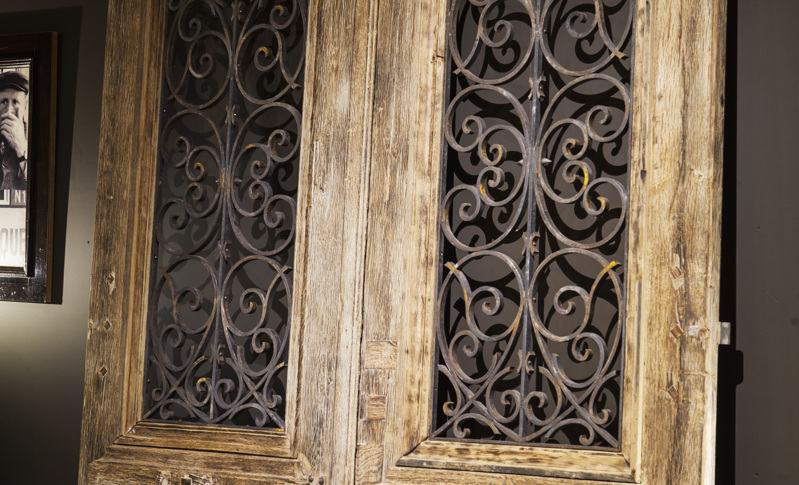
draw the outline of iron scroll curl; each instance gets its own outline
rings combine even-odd
[[[622,0],[451,0],[448,7],[447,40],[449,68],[443,130],[444,162],[440,211],[440,257],[432,438],[455,439],[606,449],[619,447],[622,390],[624,321],[624,267],[627,229],[633,2]]]
[[[301,109],[307,23],[305,0],[170,0],[167,9],[161,126],[159,141],[159,172],[148,329],[144,420],[197,423],[262,428],[284,428],[298,173],[302,118]]]

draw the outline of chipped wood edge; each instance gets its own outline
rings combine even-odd
[[[355,472],[358,371],[364,271],[363,253],[366,242],[367,208],[370,152],[364,141],[370,138],[373,63],[375,32],[369,30],[378,0],[312,0],[310,4],[308,53],[306,69],[304,113],[314,114],[304,117],[298,211],[297,247],[295,258],[296,275],[294,307],[298,318],[292,323],[300,334],[294,348],[298,359],[296,432],[292,434],[293,451],[307,466],[308,474],[329,483],[351,483]]]
[[[123,397],[126,376],[127,338],[131,326],[128,296],[133,286],[131,275],[131,254],[135,249],[133,226],[136,218],[137,185],[129,182],[135,180],[140,147],[136,135],[140,127],[142,99],[137,95],[144,82],[143,74],[148,48],[148,3],[114,1],[109,5],[98,177],[97,208],[95,223],[94,247],[88,335],[86,355],[83,417],[78,483],[86,483],[89,464],[104,454],[107,448],[123,430],[125,409]]]
[[[99,177],[98,210],[95,240],[109,243],[95,245],[93,296],[89,333],[96,336],[87,348],[87,377],[79,484],[86,483],[90,469],[97,480],[103,477],[100,469],[113,473],[113,460],[106,459],[110,450],[126,449],[131,456],[147,456],[157,449],[184,450],[197,460],[206,455],[201,449],[238,453],[243,452],[282,457],[293,456],[305,477],[312,472],[330,477],[330,469],[345,477],[354,466],[337,467],[341,458],[354,463],[354,425],[348,439],[351,445],[315,448],[315,420],[349,412],[354,423],[356,410],[353,382],[357,382],[357,372],[342,370],[350,367],[350,348],[357,345],[357,339],[340,349],[338,373],[351,384],[338,387],[336,397],[327,401],[327,410],[316,415],[311,398],[304,418],[296,416],[300,387],[299,365],[305,365],[306,372],[319,374],[313,358],[303,363],[300,350],[291,356],[289,373],[296,378],[288,393],[286,432],[262,431],[235,433],[219,428],[196,429],[191,426],[179,429],[151,423],[140,423],[144,340],[147,311],[146,296],[149,268],[150,226],[154,188],[153,174],[158,108],[152,99],[160,99],[160,43],[163,0],[111,0],[109,12],[101,167]],[[365,94],[354,110],[347,104],[342,107],[357,121],[369,110],[369,70],[353,64],[353,88]],[[364,151],[361,138],[367,136],[350,128],[351,141],[345,159],[349,160],[346,181],[362,177]],[[359,209],[349,238],[357,242],[345,246],[349,255],[339,263],[345,265],[358,255],[366,220],[365,209]],[[314,18],[336,18],[333,2],[310,1],[309,12],[309,39],[319,33]],[[298,351],[304,334],[300,315],[307,310],[295,296],[291,319],[299,324],[292,329],[291,348]],[[337,64],[336,56],[316,55],[314,44],[321,51],[330,46],[308,41],[307,67],[316,57],[327,67]],[[353,19],[365,9],[374,10],[377,3],[360,0],[342,0]],[[351,206],[364,206],[366,185],[362,182],[346,192]],[[356,298],[349,311],[353,317],[340,325],[355,335],[360,311]],[[363,39],[350,48],[356,55],[366,49],[366,20],[358,34]],[[307,173],[314,174],[315,164],[329,161],[309,158],[305,152],[302,160]],[[349,278],[353,294],[361,292],[357,267]],[[337,440],[347,423],[335,420],[336,432],[327,434],[327,440]],[[318,220],[309,225],[312,231],[325,224],[338,229],[341,222]],[[296,441],[296,422],[310,432],[305,441]],[[102,189],[108,184],[127,188],[122,197]],[[246,455],[229,455],[232,464],[246,459]],[[311,133],[305,126],[313,116],[304,117],[304,133]],[[104,252],[108,244],[116,252],[110,255]],[[319,271],[329,271],[329,265],[320,265]],[[250,437],[249,447],[240,440]],[[314,332],[308,338],[319,341]],[[332,377],[322,373],[322,381]],[[351,215],[342,211],[342,219]],[[321,13],[327,7],[331,12]]]
[[[631,192],[641,195],[631,207],[630,260],[627,288],[628,343],[625,347],[627,355],[621,455],[629,462],[629,479],[645,483],[713,483],[716,347],[714,326],[717,319],[718,253],[720,182],[721,165],[722,109],[717,101],[723,91],[724,0],[660,1],[638,0],[636,7],[636,64],[633,99],[639,114],[634,115],[633,164],[631,170]],[[662,135],[653,128],[658,117],[674,108],[674,99],[663,99],[656,82],[668,79],[677,84],[676,74],[695,102],[706,103],[705,113],[695,104],[677,107],[684,117],[696,120],[692,132],[684,134],[691,140],[709,140],[710,150],[700,153],[703,165],[694,193],[687,193],[669,188],[671,196],[693,209],[685,222],[708,241],[703,272],[680,274],[684,284],[692,286],[692,294],[664,295],[657,291],[659,255],[670,252],[673,241],[654,230],[673,215],[653,194],[664,197],[658,176],[667,178],[695,160],[656,151],[653,140]],[[424,441],[429,428],[429,373],[419,369],[430,356],[417,341],[432,338],[418,321],[389,322],[400,327],[396,373],[387,367],[382,371],[395,390],[388,397],[386,443],[388,466],[384,473],[384,483],[484,483],[490,475],[459,472],[441,474],[434,470],[395,466],[412,462],[415,451],[431,445]],[[673,28],[668,22],[652,22],[653,10],[671,12],[669,18],[710,26],[705,36],[685,36],[676,40],[678,55],[696,56],[696,63],[706,65],[711,74],[706,79],[684,64],[676,70],[666,49],[650,50],[663,42],[663,32]],[[704,317],[702,325],[688,323],[682,333],[673,334],[671,325],[664,331],[656,310],[664,305],[674,306],[674,301],[697,308]],[[672,440],[647,440],[643,431],[656,434],[664,425],[671,434],[690,423],[692,444],[675,451]],[[670,339],[687,342],[695,338],[704,339],[701,345],[682,344],[683,353],[661,356],[661,346],[650,342]],[[566,478],[525,478],[515,475],[496,475],[500,483],[570,483]],[[672,414],[670,422],[662,419],[665,399],[682,402],[678,415]],[[441,453],[436,459],[457,461],[461,469],[465,464],[456,454]],[[431,138],[431,163],[437,163],[439,139]],[[686,390],[702,398],[696,407],[686,401]],[[647,344],[639,351],[628,344],[632,339]],[[437,83],[428,81],[427,92],[438,92]],[[372,420],[362,421],[362,434],[369,430]],[[417,44],[416,48],[437,52],[443,51]],[[430,233],[422,244],[434,245]],[[675,376],[665,380],[670,385],[662,386],[665,374]],[[359,476],[368,476],[368,470],[359,470]],[[439,120],[431,114],[433,128]],[[672,379],[684,379],[677,386]],[[420,459],[415,464],[430,464]]]
[[[109,447],[105,455],[93,463],[89,471],[88,482],[93,485],[103,485],[111,483],[119,485],[135,485],[143,483],[155,483],[159,485],[177,485],[183,483],[181,479],[187,477],[195,481],[190,482],[208,485],[292,484],[309,484],[305,474],[297,460],[273,457],[251,456],[241,456],[233,461],[228,453],[206,453],[200,457],[195,453],[183,450],[159,449],[114,445]]]

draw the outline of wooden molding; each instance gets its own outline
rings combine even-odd
[[[310,0],[303,129],[297,232],[286,430],[252,431],[140,423],[146,301],[151,233],[161,42],[163,0],[110,0],[97,207],[79,483],[179,483],[189,475],[213,483],[324,483],[494,484],[595,485],[621,482],[688,484],[713,482],[718,303],[725,0],[637,0],[633,95],[631,192],[622,444],[619,452],[573,451],[552,448],[468,444],[429,440],[436,275],[446,1],[440,0]]]
[[[713,483],[718,295],[719,232],[725,1],[721,0],[661,1],[638,0],[636,8],[630,215],[622,443],[620,453],[576,451],[553,448],[471,444],[429,440],[433,333],[438,224],[437,213],[444,36],[445,2],[415,2],[408,0],[382,0],[378,16],[378,43],[375,79],[375,113],[372,144],[372,188],[370,192],[363,341],[397,341],[397,367],[362,368],[361,395],[386,395],[387,415],[378,428],[374,419],[361,418],[358,443],[383,447],[383,463],[360,466],[380,466],[382,480],[374,481],[375,471],[357,470],[359,483],[467,483],[535,483],[548,484],[620,482],[661,483]],[[677,324],[683,332],[671,332]]]

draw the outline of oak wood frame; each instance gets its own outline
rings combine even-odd
[[[327,483],[525,483],[558,484],[636,481],[643,483],[713,483],[716,366],[725,0],[637,0],[634,78],[633,147],[628,274],[628,328],[622,451],[613,453],[426,441],[429,431],[437,224],[445,0],[314,0],[310,1],[302,153],[289,379],[292,383],[285,431],[243,432],[228,429],[139,423],[147,276],[160,76],[162,0],[110,0],[92,288],[86,364],[86,388],[79,483],[178,483],[186,476],[211,483],[308,483],[324,477]]]

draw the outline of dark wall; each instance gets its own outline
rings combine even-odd
[[[0,484],[71,484],[77,481],[85,347],[87,327],[100,120],[107,0],[27,0],[23,2],[0,1],[0,34],[46,31],[59,31],[59,76],[57,133],[55,234],[54,241],[54,294],[57,304],[39,304],[0,302]]]
[[[737,8],[735,84],[736,101],[734,146],[728,145],[734,152],[735,185],[730,195],[735,197],[736,226],[734,271],[735,289],[734,320],[736,327],[735,349],[742,371],[734,397],[735,418],[734,463],[722,462],[718,466],[735,468],[735,485],[791,485],[799,483],[799,315],[799,160],[797,149],[799,138],[799,3],[795,0],[730,0],[731,6]],[[719,485],[729,485],[731,481],[718,481]]]

